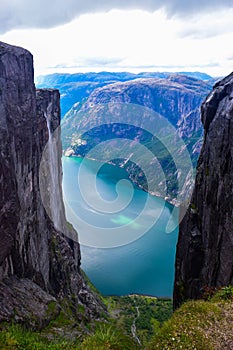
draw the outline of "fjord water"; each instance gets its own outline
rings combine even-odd
[[[131,229],[137,231],[137,226],[134,222],[135,217],[141,213],[144,207],[148,196],[150,196],[150,205],[144,217],[152,216],[160,209],[161,214],[152,227],[138,239],[125,245],[111,248],[98,248],[81,244],[81,267],[103,295],[124,295],[132,293],[146,294],[161,297],[171,297],[173,288],[175,252],[177,239],[177,227],[170,233],[166,234],[166,227],[173,207],[162,199],[148,194],[133,184],[133,198],[124,210],[110,215],[100,214],[88,205],[82,195],[77,178],[82,162],[81,158],[71,158],[63,157],[63,193],[67,218],[74,226],[79,233],[84,229],[74,218],[76,213],[83,222],[87,221],[91,225],[110,229],[132,222]],[[106,164],[99,169],[94,185],[103,198],[110,201],[115,199],[117,195],[116,189],[122,195],[127,197],[131,187],[123,182],[119,182],[120,179],[128,179],[127,173],[122,169],[112,165]],[[84,171],[85,176],[93,172],[97,161],[85,160]],[[173,219],[175,225],[179,210]]]

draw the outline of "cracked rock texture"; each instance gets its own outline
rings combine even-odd
[[[205,131],[204,141],[197,168],[195,187],[190,206],[180,226],[179,238],[177,246],[176,267],[176,272],[174,290],[174,306],[178,307],[185,299],[195,299],[201,297],[204,287],[218,287],[233,284],[233,72],[227,77],[215,84],[213,90],[206,99],[202,106],[202,120]]]
[[[0,180],[0,304],[0,321],[8,321],[12,319],[32,325],[41,327],[47,324],[52,317],[48,310],[49,304],[55,301],[54,316],[58,314],[60,308],[59,303],[63,300],[72,300],[73,309],[77,309],[81,304],[83,310],[82,315],[77,315],[78,320],[85,319],[98,318],[103,308],[97,297],[88,288],[82,276],[80,269],[80,255],[79,244],[68,237],[77,236],[72,228],[66,223],[61,188],[61,147],[60,138],[55,141],[56,152],[55,167],[58,172],[55,177],[55,182],[59,203],[59,228],[57,229],[45,210],[41,198],[39,183],[39,174],[41,158],[49,137],[48,126],[45,115],[49,113],[49,126],[52,134],[60,123],[60,98],[58,90],[35,90],[33,72],[33,57],[27,50],[0,42]],[[48,187],[48,196],[52,192]]]

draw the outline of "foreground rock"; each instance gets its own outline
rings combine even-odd
[[[69,301],[77,320],[89,320],[93,317],[98,318],[100,313],[103,309],[96,296],[91,293],[81,274],[80,267],[80,255],[79,244],[68,238],[76,234],[66,223],[61,191],[61,144],[59,138],[54,146],[56,155],[54,159],[55,182],[58,204],[57,219],[59,226],[54,225],[55,219],[52,213],[49,217],[42,203],[39,182],[39,172],[42,155],[49,138],[49,132],[53,133],[60,123],[60,115],[59,94],[58,90],[41,90],[36,92],[33,79],[33,58],[29,52],[21,48],[11,46],[0,42],[0,141],[1,145],[0,162],[0,305],[0,321],[8,321],[12,319],[36,326],[43,326],[59,313],[60,305],[64,300]],[[53,192],[51,186],[47,191],[51,201]],[[52,301],[54,314],[48,311]],[[82,305],[82,313],[77,312]]]
[[[199,298],[205,289],[233,284],[233,169],[233,73],[216,84],[212,92],[207,98],[202,107],[202,120],[205,131],[204,143],[198,163],[195,187],[190,207],[180,227],[179,239],[177,247],[175,284],[174,291],[174,306],[178,307],[183,300],[193,298]]]

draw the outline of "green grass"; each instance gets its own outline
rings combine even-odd
[[[233,344],[232,333],[233,319],[232,315],[233,301],[233,286],[227,286],[214,293],[210,289],[210,295],[206,300],[188,301],[183,304],[179,309],[175,311],[171,318],[163,324],[163,325],[152,338],[146,347],[146,350],[153,350],[157,349],[162,350],[172,350],[183,349],[187,350],[191,349],[202,350],[230,349]]]
[[[216,292],[212,298],[212,301],[222,301],[220,300],[231,301],[229,302],[233,301],[233,286],[231,285],[224,287],[220,289]]]
[[[83,342],[79,340],[65,340],[60,337],[54,338],[50,340],[42,333],[29,330],[19,325],[5,325],[0,333],[0,350],[14,350],[12,349],[25,350],[93,350],[111,349],[113,350],[132,350],[137,348],[135,342],[128,336],[114,326],[107,324],[99,324],[93,335],[86,336]]]
[[[209,340],[205,335],[204,329],[213,322],[220,316],[220,309],[212,303],[204,301],[191,301],[185,303],[180,309],[176,311],[172,317],[166,322],[164,324],[154,337],[148,346],[148,350],[157,349],[183,349],[187,350],[191,349],[206,350],[214,349]]]
[[[75,344],[75,342],[71,341],[66,341],[59,338],[56,340],[51,341],[38,332],[28,330],[22,326],[18,325],[2,325],[2,329],[0,333],[0,350],[14,350],[12,349],[25,350],[79,350],[79,344]]]
[[[80,350],[103,350],[107,349],[118,350],[130,350],[137,349],[137,344],[128,336],[122,331],[116,328],[115,326],[107,324],[103,324],[98,327],[93,335],[86,338],[80,346]]]

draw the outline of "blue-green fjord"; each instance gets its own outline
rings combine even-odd
[[[173,288],[175,254],[177,238],[177,225],[178,209],[173,217],[174,230],[170,233],[166,234],[166,227],[174,207],[160,198],[152,196],[139,188],[130,181],[126,172],[121,168],[108,164],[101,164],[95,161],[73,157],[63,157],[63,193],[67,218],[73,225],[78,232],[81,245],[81,253],[82,261],[81,266],[92,282],[103,295],[124,295],[132,293],[151,295],[161,297],[171,297]],[[136,235],[136,239],[121,245],[102,248],[95,244],[86,244],[84,235],[86,234],[98,241],[94,229],[97,227],[108,232],[117,227],[120,231],[126,224],[127,230],[125,235]],[[94,196],[99,196],[110,203],[115,201],[118,195],[123,197],[122,202],[127,204],[122,209],[105,214],[94,208],[87,202],[82,187],[84,182],[95,176],[95,181],[88,185],[88,194],[93,195],[92,201],[99,201]],[[137,233],[141,225],[158,214],[158,216],[148,231],[137,237]],[[141,221],[137,223],[136,218],[143,212]],[[79,174],[82,166],[82,178],[80,181]],[[88,230],[84,227],[86,222],[88,223]],[[95,175],[96,165],[98,165],[98,171]]]

